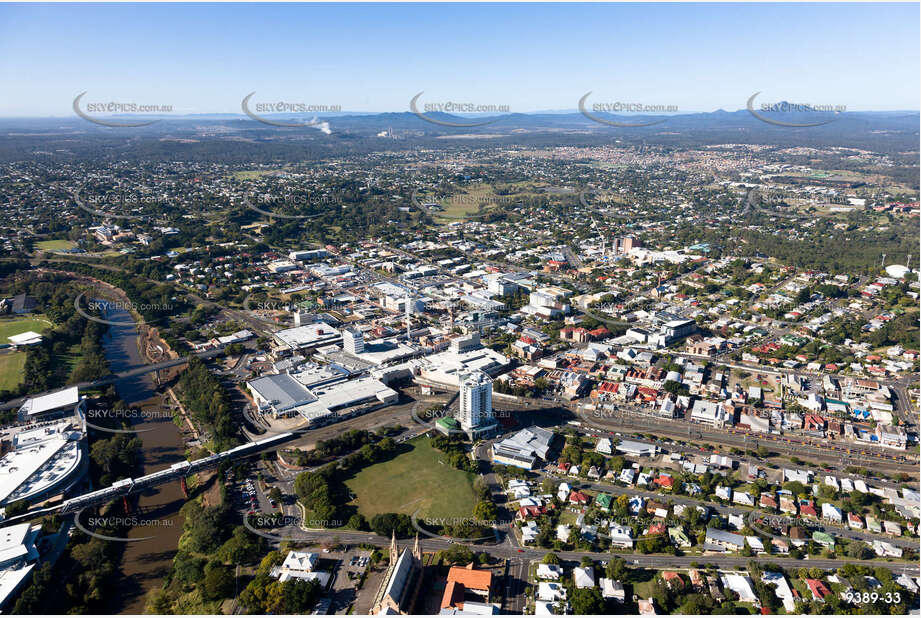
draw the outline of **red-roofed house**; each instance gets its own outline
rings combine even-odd
[[[609,330],[603,326],[597,328],[590,331],[589,332],[590,337],[594,340],[601,340],[603,339],[611,334]]]
[[[491,594],[492,572],[485,570],[475,570],[472,563],[465,567],[453,566],[449,571],[446,588],[442,598],[441,609],[454,609],[463,610],[465,598],[471,595],[479,602],[488,603]]]
[[[666,533],[666,527],[665,523],[659,522],[650,525],[647,531],[647,535],[652,536]]]
[[[813,503],[805,500],[800,502],[800,514],[801,516],[813,519],[818,519],[818,514]]]
[[[539,517],[546,512],[546,508],[542,506],[529,505],[518,508],[517,518],[522,521]]]
[[[637,389],[638,396],[645,402],[655,402],[658,398],[658,391],[655,389],[643,386],[639,386]]]
[[[805,581],[813,595],[814,600],[820,601],[824,601],[824,598],[831,593],[830,589],[820,580],[807,578]]]
[[[685,583],[681,577],[677,572],[673,571],[662,571],[662,577],[667,587],[680,587]]]

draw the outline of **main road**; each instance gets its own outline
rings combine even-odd
[[[554,553],[562,559],[577,562],[586,556],[597,560],[606,559],[616,556],[624,559],[629,566],[661,568],[673,567],[680,568],[690,568],[695,564],[715,564],[722,568],[744,567],[751,561],[774,564],[789,568],[810,567],[833,569],[849,564],[855,564],[876,567],[882,566],[896,573],[908,573],[921,577],[921,570],[916,562],[881,560],[866,560],[811,558],[803,560],[775,555],[768,555],[748,557],[721,554],[675,556],[668,554],[639,554],[619,552],[596,552],[560,551],[520,547],[490,542],[483,542],[469,546],[474,550],[483,550],[499,558],[533,560],[539,560],[548,553]],[[292,525],[285,528],[263,531],[266,537],[277,542],[287,541],[317,544],[329,543],[336,539],[341,543],[352,544],[369,544],[381,547],[389,547],[391,538],[373,533],[342,529],[305,530]],[[420,537],[420,546],[424,551],[435,552],[447,549],[459,544],[448,539]]]

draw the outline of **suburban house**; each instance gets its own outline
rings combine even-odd
[[[708,527],[706,533],[705,545],[704,549],[708,551],[739,551],[744,548],[745,542],[744,537],[738,534],[728,532]]]
[[[609,532],[612,546],[623,548],[632,548],[633,546],[632,530],[629,526],[611,525]]]
[[[831,594],[831,591],[821,580],[806,578],[805,581],[813,596],[813,600],[824,602],[825,597]]]

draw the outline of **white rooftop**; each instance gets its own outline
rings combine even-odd
[[[55,437],[21,447],[6,454],[0,461],[0,503],[11,502],[40,494],[67,478],[77,469],[82,459],[82,452],[79,441],[80,433],[62,433]]]
[[[303,385],[290,375],[283,372],[283,374],[273,374],[260,377],[248,382],[247,386],[261,398],[270,403],[273,408],[278,411],[284,411],[297,406],[315,401],[316,397]]]
[[[29,331],[8,337],[12,344],[17,345],[23,345],[37,343],[42,340],[42,335],[33,331]]]
[[[740,602],[758,603],[759,600],[754,591],[751,579],[746,575],[734,573],[726,573],[720,577],[725,588],[728,588],[737,594]]]
[[[63,390],[33,398],[28,399],[20,409],[20,413],[31,416],[68,407],[75,407],[79,401],[78,387],[74,386]]]
[[[422,378],[443,384],[458,385],[458,374],[470,371],[480,371],[488,373],[494,369],[507,365],[510,360],[505,356],[489,348],[480,348],[463,352],[455,352],[448,350],[409,362],[420,366]]]
[[[595,587],[595,579],[593,567],[576,567],[573,571],[573,578],[576,588],[591,588]]]
[[[318,345],[324,343],[329,343],[334,341],[341,337],[340,331],[322,321],[310,324],[296,327],[279,331],[274,335],[277,340],[286,345],[294,349]]]
[[[33,542],[36,535],[32,530],[32,524],[28,522],[0,528],[0,569],[4,569],[16,561],[37,559],[38,554]]]
[[[7,612],[11,609],[8,604],[8,600],[25,584],[27,579],[36,565],[39,554],[35,547],[34,542],[40,529],[37,525],[34,529],[30,523],[22,523],[0,529],[0,606],[4,606]]]
[[[367,399],[376,398],[382,402],[398,396],[397,392],[391,389],[375,378],[366,376],[345,382],[341,382],[315,387],[311,390],[317,398],[319,403],[330,409],[334,409],[353,405]]]
[[[310,552],[290,551],[282,564],[282,568],[299,571],[313,571],[317,564],[319,559],[319,555],[315,553]]]

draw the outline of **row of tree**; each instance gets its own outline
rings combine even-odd
[[[215,451],[227,450],[240,443],[237,426],[233,419],[232,405],[229,397],[219,379],[212,374],[205,363],[197,357],[191,355],[186,369],[181,375],[178,382],[179,397],[194,421],[200,425],[206,427],[211,431]]]
[[[253,534],[243,526],[235,525],[235,514],[225,501],[215,506],[203,506],[196,499],[185,504],[180,511],[184,519],[184,528],[177,552],[163,586],[152,594],[148,602],[147,612],[158,614],[168,614],[219,613],[220,602],[233,596],[236,586],[235,565],[253,565],[266,548],[264,539]]]

